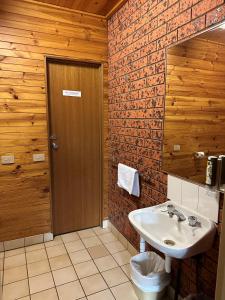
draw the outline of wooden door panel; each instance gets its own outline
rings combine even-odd
[[[57,139],[53,142],[57,143],[59,149],[51,151],[52,171],[53,217],[54,233],[56,234],[78,230],[99,225],[100,221],[101,195],[101,136],[100,83],[100,70],[98,65],[86,64],[64,64],[57,62],[50,62],[48,66],[49,100],[50,122],[50,134],[55,135]],[[63,90],[81,91],[82,98],[63,96]]]

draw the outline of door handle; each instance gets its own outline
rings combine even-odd
[[[57,143],[56,142],[57,138],[55,134],[52,134],[49,138],[50,141],[52,141],[51,144],[52,149],[54,150],[58,150],[59,147]]]
[[[58,144],[57,145],[54,141],[51,145],[52,145],[52,149],[54,150],[58,150],[59,147]]]

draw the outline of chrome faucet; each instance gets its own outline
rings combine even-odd
[[[171,219],[174,215],[177,216],[178,220],[178,222],[181,222],[186,220],[186,218],[183,213],[182,213],[176,209],[175,209],[174,205],[168,205],[167,207],[167,211],[169,215],[169,216]]]
[[[189,226],[194,227],[201,227],[201,222],[198,221],[197,217],[193,216],[189,216],[188,218]]]

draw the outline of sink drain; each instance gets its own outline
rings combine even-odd
[[[171,246],[175,246],[175,242],[171,240],[164,240],[164,244]]]

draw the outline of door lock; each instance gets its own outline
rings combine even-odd
[[[54,141],[51,145],[52,145],[52,149],[54,150],[58,150],[59,147],[58,144],[57,145]]]
[[[49,139],[52,140],[56,140],[57,139],[56,134],[55,136],[54,134],[50,136]]]
[[[57,138],[55,134],[52,134],[49,138],[50,141],[52,141],[51,144],[51,146],[53,150],[57,150],[59,147],[57,143],[56,142]]]

